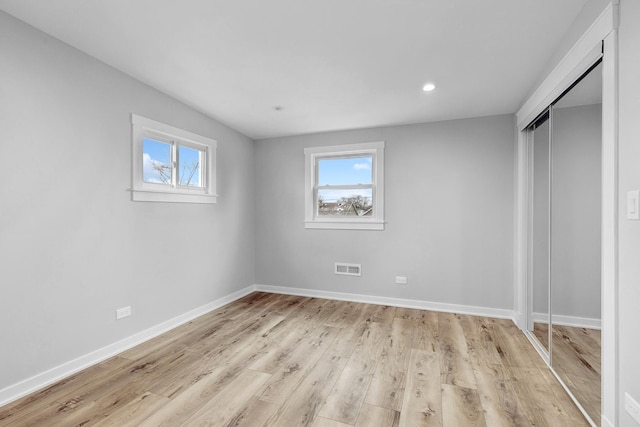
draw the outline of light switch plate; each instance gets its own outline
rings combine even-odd
[[[640,191],[635,190],[633,191],[628,191],[627,196],[627,219],[632,220],[640,220]]]

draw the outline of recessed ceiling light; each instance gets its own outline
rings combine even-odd
[[[277,111],[281,111],[285,108],[284,107],[280,105],[276,105],[272,107],[273,109],[273,110]]]
[[[428,92],[432,91],[436,88],[435,84],[431,83],[428,83],[423,86],[423,91]]]

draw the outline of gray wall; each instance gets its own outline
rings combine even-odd
[[[640,138],[638,132],[638,126],[640,115],[640,57],[637,50],[640,45],[640,3],[636,0],[622,0],[620,6],[621,12],[619,34],[619,187],[619,231],[618,236],[619,254],[618,299],[619,400],[619,426],[624,427],[638,426],[624,410],[624,394],[629,393],[636,401],[640,402],[640,345],[638,327],[640,320],[640,221],[630,221],[626,219],[626,193],[631,190],[640,190]]]
[[[0,305],[0,389],[181,314],[254,283],[253,174],[254,149],[252,140],[50,37],[0,12],[0,134],[2,138],[0,145]],[[218,205],[146,203],[130,201],[130,116],[132,112],[218,140]],[[114,309],[130,304],[133,308],[133,316],[116,322]]]
[[[506,309],[512,309],[513,295],[514,123],[514,115],[506,115],[424,124],[328,133],[263,140],[256,142],[256,279],[258,284],[411,299]],[[385,210],[387,223],[385,231],[313,230],[304,229],[304,147],[378,141],[385,140]],[[332,267],[336,261],[362,263],[363,277],[335,276]],[[395,285],[394,276],[408,276],[408,286]]]

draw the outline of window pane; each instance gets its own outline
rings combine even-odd
[[[356,185],[360,184],[365,185],[372,184],[372,156],[363,156],[365,157],[322,159],[318,159],[318,186],[335,185]]]
[[[372,189],[318,189],[318,216],[372,216]]]
[[[171,184],[171,144],[147,138],[143,138],[143,178],[144,182],[165,184]]]
[[[178,173],[178,184],[182,186],[202,187],[201,174],[201,158],[202,151],[182,146],[178,146],[178,156],[179,160]]]

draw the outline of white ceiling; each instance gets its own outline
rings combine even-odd
[[[516,112],[586,0],[192,0],[0,0],[1,9],[255,139],[314,132],[424,122]],[[436,91],[427,94],[420,89],[428,80],[437,83]]]

